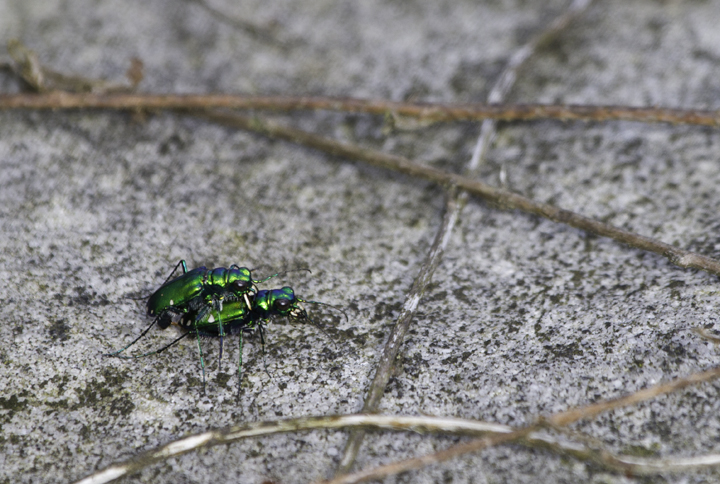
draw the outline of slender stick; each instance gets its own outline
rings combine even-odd
[[[214,7],[205,0],[188,0],[202,8],[212,16],[215,20],[229,25],[247,34],[254,39],[279,48],[287,49],[297,44],[300,39],[292,39],[292,43],[281,40],[274,32],[271,28],[251,22],[242,18],[235,16],[230,16],[226,13]]]
[[[128,110],[151,109],[201,109],[218,108],[272,110],[277,111],[312,110],[323,110],[382,115],[390,113],[432,122],[467,121],[490,119],[509,121],[524,121],[542,119],[593,121],[623,120],[650,123],[686,124],[716,127],[720,125],[720,110],[682,109],[675,108],[578,105],[516,104],[466,104],[394,102],[386,100],[303,96],[258,96],[223,94],[177,94],[125,93],[100,94],[94,93],[73,93],[56,91],[42,94],[10,94],[0,95],[0,110],[17,109],[123,109]]]
[[[386,387],[391,375],[406,334],[415,315],[419,302],[427,287],[432,281],[432,276],[440,261],[447,245],[453,228],[458,220],[460,209],[457,202],[456,190],[452,189],[448,194],[444,216],[429,253],[423,263],[419,273],[406,297],[405,302],[396,323],[393,327],[376,368],[376,373],[370,386],[362,409],[362,413],[373,413],[377,411]],[[364,439],[364,431],[358,430],[350,433],[340,462],[336,473],[343,474],[349,471],[353,464]]]
[[[570,432],[567,428],[554,427],[553,431],[560,432],[567,437],[564,441],[544,432],[532,434],[518,444],[539,449],[545,449],[560,455],[570,456],[578,460],[595,463],[607,469],[627,475],[658,475],[664,473],[675,473],[720,466],[720,454],[709,454],[677,457],[671,456],[656,458],[643,458],[612,453],[600,442],[578,432]]]
[[[286,127],[274,122],[227,113],[213,112],[199,115],[206,119],[307,146],[341,157],[363,161],[370,165],[391,170],[411,176],[432,181],[439,184],[449,186],[454,185],[476,196],[496,204],[505,209],[516,209],[574,227],[599,236],[607,237],[630,246],[663,256],[676,266],[701,270],[720,276],[720,261],[700,254],[677,248],[652,238],[646,237],[585,216],[544,203],[534,201],[521,195],[452,173],[415,163],[406,158],[339,142],[297,129]]]
[[[351,474],[345,474],[329,481],[321,481],[322,484],[351,484],[373,480],[378,480],[388,476],[424,467],[449,460],[460,455],[481,450],[485,448],[519,440],[540,427],[535,426],[505,434],[501,434],[457,445],[437,453],[396,462],[372,469]]]
[[[394,367],[406,333],[415,314],[422,295],[432,280],[433,273],[441,260],[453,229],[468,199],[468,192],[450,189],[442,224],[435,236],[435,240],[406,299],[402,310],[387,342],[377,366],[376,374],[371,384],[362,409],[362,413],[373,413],[377,410]],[[542,42],[546,42],[555,36],[589,5],[590,0],[575,0],[570,7],[543,31],[514,53],[488,95],[488,102],[502,102],[516,80],[518,69],[535,51]],[[496,121],[487,119],[482,122],[479,138],[471,158],[467,164],[465,176],[473,179],[478,173],[487,151],[495,138],[496,128]],[[349,472],[355,460],[366,434],[361,430],[356,430],[350,433],[335,475]]]
[[[710,454],[693,457],[681,457],[675,458],[653,459],[640,458],[627,456],[615,456],[605,451],[601,451],[598,456],[597,462],[624,472],[628,475],[648,475],[659,474],[665,472],[677,472],[718,466],[720,463],[720,454]]]
[[[329,481],[322,481],[322,484],[354,484],[374,479],[377,480],[393,475],[449,460],[471,452],[475,452],[493,446],[518,441],[527,437],[533,432],[537,431],[547,424],[558,426],[566,426],[583,419],[594,417],[603,412],[635,404],[667,394],[688,386],[712,380],[720,377],[720,367],[716,367],[709,370],[648,388],[623,397],[604,401],[585,407],[570,410],[553,415],[535,424],[504,434],[496,435],[459,444],[439,452],[386,465],[352,474],[344,475]],[[694,464],[702,464],[717,461],[717,455],[699,459]]]
[[[272,434],[323,429],[360,428],[418,432],[422,433],[439,432],[452,434],[479,435],[487,433],[508,433],[511,429],[502,425],[454,418],[363,415],[349,415],[345,416],[333,416],[311,417],[251,423],[226,429],[217,429],[183,438],[143,453],[124,462],[112,464],[76,482],[75,484],[103,484],[136,472],[158,462],[206,447],[230,443],[248,438]]]
[[[359,415],[309,417],[274,421],[256,422],[224,429],[217,429],[183,438],[141,454],[124,462],[112,464],[76,482],[75,484],[102,484],[136,472],[158,462],[209,446],[226,444],[248,438],[271,434],[324,429],[357,428],[467,435],[495,434],[489,438],[494,439],[483,444],[472,444],[480,448],[520,439],[520,443],[525,443],[575,455],[577,451],[554,443],[551,439],[531,433],[548,425],[565,426],[585,418],[593,417],[603,412],[634,404],[720,377],[720,366],[709,370],[648,388],[626,396],[601,402],[579,409],[573,409],[553,415],[532,426],[516,430],[504,425],[454,418],[434,417]],[[690,467],[716,465],[720,463],[720,459],[716,454],[693,458],[649,460],[645,461],[628,457],[616,457],[624,465],[635,466],[640,472],[648,474],[665,470],[682,470]],[[456,446],[446,450],[457,449],[469,449]],[[432,463],[425,457],[423,462]]]

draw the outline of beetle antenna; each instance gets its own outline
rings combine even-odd
[[[161,286],[166,284],[172,277],[178,269],[179,267],[183,267],[183,274],[186,274],[188,272],[187,265],[185,260],[180,260],[173,270]],[[150,295],[142,297],[134,297],[125,297],[125,299],[136,300],[142,300],[147,299],[152,296]]]
[[[188,273],[186,261],[183,259],[178,263],[170,274],[166,279],[161,286],[166,284],[172,277],[178,269],[180,267],[182,267],[183,271],[183,275],[184,274]]]
[[[260,336],[262,353],[263,363],[265,373],[269,376],[272,381],[274,379],[272,374],[268,370],[266,361],[265,344],[265,336],[264,338],[265,330],[264,326],[261,322],[258,326],[258,331]]]
[[[292,272],[307,271],[308,273],[312,273],[312,271],[308,268],[298,268],[294,269],[286,269],[284,270],[269,276],[267,278],[260,280],[253,280],[254,284],[265,282],[272,278],[287,274],[287,273]],[[252,268],[251,273],[255,271],[256,270]]]
[[[327,306],[336,310],[340,312],[345,316],[346,320],[346,322],[349,322],[349,318],[346,312],[342,308],[326,303],[315,301],[307,300],[303,300],[299,298],[298,297],[298,301],[305,303],[308,303],[322,305]]]
[[[319,330],[324,334],[326,338],[332,342],[337,352],[338,348],[337,344],[335,341],[325,330],[320,324],[314,321],[308,317],[307,320],[310,324]]]

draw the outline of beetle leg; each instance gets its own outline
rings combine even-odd
[[[237,396],[239,399],[240,395],[242,377],[242,367],[243,345],[243,333],[242,328],[239,332],[239,349],[238,372],[238,392]]]
[[[114,356],[118,358],[125,359],[137,359],[152,355],[158,354],[175,345],[181,340],[191,334],[186,332],[177,338],[167,345],[163,347],[158,350],[153,351],[139,355],[127,356],[123,355],[111,354],[105,356]]]
[[[151,324],[136,338],[129,344],[123,348],[117,351],[103,355],[106,356],[116,356],[124,351],[133,345],[144,336],[145,336],[150,329],[157,323],[161,316],[156,317]]]
[[[273,379],[272,374],[268,371],[266,361],[265,344],[264,329],[264,325],[262,320],[258,325],[258,329],[260,336],[262,353],[264,370],[269,377]]]
[[[200,339],[200,335],[197,329],[197,325],[195,323],[195,330],[196,338],[198,346],[200,358],[202,372],[203,384],[203,394],[207,393],[206,392],[206,387],[205,368]]]
[[[186,262],[183,258],[183,260],[180,260],[173,270],[162,285],[161,286],[166,284],[172,277],[178,269],[181,266],[183,270],[183,274],[185,274],[188,272]]]
[[[224,338],[225,334],[223,325],[221,319],[221,314],[222,313],[218,312],[218,325],[220,341],[220,345],[218,365],[218,371],[220,371],[220,367],[222,359]]]

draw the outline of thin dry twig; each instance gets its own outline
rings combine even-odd
[[[506,433],[511,430],[507,426],[489,423],[452,418],[360,415],[297,418],[275,421],[251,423],[226,429],[218,429],[185,437],[141,454],[124,462],[110,465],[76,482],[75,484],[97,484],[106,483],[139,471],[155,463],[202,448],[229,443],[248,438],[280,433],[325,429],[359,428],[417,432],[422,433],[443,433],[465,435],[478,435],[488,433]]]
[[[539,429],[538,425],[506,434],[500,434],[457,445],[443,451],[433,454],[392,463],[372,469],[344,475],[328,481],[320,481],[315,484],[351,484],[373,480],[381,479],[385,477],[420,468],[452,459],[460,455],[481,450],[485,448],[516,441],[526,437],[533,431]]]
[[[720,345],[720,336],[710,333],[707,329],[703,328],[694,328],[693,330],[697,335],[706,340],[716,345]]]
[[[421,297],[432,280],[432,276],[441,259],[454,227],[468,198],[468,192],[451,190],[448,196],[443,223],[436,234],[434,243],[423,264],[419,274],[406,298],[405,303],[383,351],[362,409],[363,413],[376,413],[390,377],[406,333],[415,314]],[[575,0],[566,11],[561,15],[546,29],[518,50],[510,58],[507,65],[488,95],[488,102],[502,102],[516,80],[518,69],[536,50],[539,45],[552,39],[568,25],[570,21],[586,9],[591,0]],[[466,168],[465,177],[474,178],[478,172],[485,155],[495,136],[496,121],[484,119],[476,147]],[[350,433],[349,437],[337,470],[337,474],[347,473],[352,467],[364,438],[364,431],[358,430]]]
[[[586,419],[607,411],[618,408],[633,405],[656,397],[665,394],[671,393],[689,386],[708,381],[720,377],[720,366],[703,372],[694,374],[684,378],[680,378],[666,383],[660,384],[644,389],[623,397],[604,401],[578,409],[574,409],[559,413],[546,419],[550,424],[558,426],[567,426],[581,419]]]
[[[328,481],[320,481],[324,484],[354,484],[374,479],[378,479],[449,460],[471,452],[475,452],[489,447],[518,441],[548,425],[563,427],[583,419],[592,418],[603,412],[639,403],[693,385],[720,377],[720,366],[709,370],[648,388],[623,397],[604,401],[591,405],[558,413],[531,425],[506,434],[492,436],[456,445],[437,453],[397,462],[352,474],[347,474]],[[720,459],[713,455],[699,458],[695,461],[687,459],[674,468],[669,465],[664,469],[660,463],[655,462],[656,470],[677,470],[688,468],[690,462],[703,465]],[[640,460],[633,461],[631,457],[626,459],[630,465],[642,466]]]
[[[568,25],[588,8],[592,0],[574,0],[561,15],[556,18],[549,26],[518,49],[511,55],[505,68],[488,94],[487,105],[499,105],[505,101],[506,96],[516,81],[519,69],[541,46],[550,42],[558,36]],[[494,139],[496,132],[496,121],[501,118],[495,118],[495,120],[489,119],[484,120],[481,127],[481,132],[470,163],[470,170],[476,170],[481,162]]]
[[[720,369],[712,370],[648,389],[625,397],[557,414],[537,424],[513,431],[509,427],[475,422],[450,424],[447,428],[433,427],[428,418],[367,416],[323,417],[257,424],[220,431],[208,432],[174,442],[122,464],[113,465],[79,482],[108,482],[158,461],[202,447],[221,444],[256,435],[323,428],[372,428],[472,434],[494,431],[496,435],[459,445],[433,455],[421,457],[341,478],[337,482],[359,482],[400,472],[449,459],[455,456],[508,442],[518,441],[527,445],[541,446],[600,463],[610,468],[636,474],[651,474],[720,465],[720,454],[683,458],[647,459],[613,455],[604,451],[570,448],[531,433],[548,425],[560,427],[614,408],[629,405],[720,376]],[[623,119],[636,121],[696,124],[715,126],[720,125],[720,111],[675,110],[616,107],[527,105],[523,106],[483,105],[463,106],[397,103],[346,99],[269,97],[253,98],[238,96],[175,96],[84,94],[75,95],[67,92],[53,92],[48,94],[0,96],[0,109],[27,108],[33,109],[62,108],[164,108],[209,107],[219,102],[218,106],[284,110],[297,109],[324,109],[381,114],[391,111],[396,114],[440,121],[471,119],[536,119],[543,118],[592,120]],[[415,164],[403,158],[348,146],[295,130],[255,119],[238,123],[236,116],[231,124],[249,124],[243,128],[305,144],[343,156],[353,157],[352,148],[367,154],[358,158],[376,165],[458,187],[510,208],[517,208],[663,255],[679,266],[696,268],[718,274],[718,262],[704,256],[681,250],[551,206],[533,202],[523,197],[454,175]],[[27,49],[16,52],[14,69],[38,90],[47,89],[46,74],[82,87],[86,79],[65,76],[41,67],[34,52]],[[491,136],[481,137],[477,146],[487,147]],[[598,231],[585,228],[584,224],[597,224]],[[419,424],[402,419],[423,420]],[[440,419],[446,424],[457,419]],[[228,115],[209,113],[207,117]],[[439,231],[437,237],[450,231]]]
[[[432,276],[441,259],[454,227],[468,198],[468,192],[453,190],[449,193],[442,225],[436,234],[434,243],[422,266],[419,274],[406,298],[403,309],[393,329],[384,349],[362,409],[362,413],[372,413],[377,411],[403,342],[406,333],[414,316],[423,293],[432,280]],[[494,103],[502,102],[516,80],[518,69],[536,50],[539,45],[552,39],[589,5],[590,0],[575,0],[570,7],[543,31],[515,52],[510,58],[507,65],[488,95],[488,102]],[[496,133],[496,121],[487,119],[482,122],[479,138],[465,171],[465,176],[472,179],[476,176]],[[335,475],[345,474],[351,470],[366,434],[360,429],[350,433],[341,459]]]
[[[113,94],[73,93],[58,91],[40,94],[21,93],[0,95],[0,110],[17,109],[119,109],[123,110],[190,109],[206,109],[215,108],[268,110],[275,111],[322,110],[383,115],[390,113],[431,122],[472,121],[491,119],[506,121],[525,121],[547,119],[566,121],[606,121],[619,120],[652,123],[684,124],[716,127],[720,126],[720,110],[682,109],[677,108],[579,105],[517,104],[513,105],[493,104],[412,103],[383,100],[303,96],[257,96],[225,94],[163,94],[117,93]]]
[[[521,195],[452,173],[415,163],[406,158],[339,142],[297,129],[286,127],[271,121],[246,117],[229,113],[213,112],[198,115],[215,122],[262,134],[274,138],[282,139],[323,151],[336,156],[362,161],[370,165],[391,170],[411,176],[432,181],[444,186],[455,186],[483,199],[496,204],[505,209],[516,209],[601,236],[610,238],[621,243],[666,257],[671,263],[679,267],[702,270],[720,276],[720,261],[658,241],[585,216],[544,203],[534,201]]]
[[[614,468],[623,472],[628,475],[655,475],[663,473],[678,472],[713,467],[720,465],[720,454],[709,454],[705,455],[693,457],[669,458],[653,459],[624,456],[617,457],[610,455],[602,455],[598,463]]]
[[[423,263],[420,271],[407,295],[401,312],[390,334],[377,365],[376,372],[370,386],[362,409],[362,413],[373,413],[377,411],[386,387],[391,375],[405,336],[414,317],[421,298],[428,286],[432,281],[432,276],[440,262],[450,237],[451,232],[457,221],[460,213],[455,189],[451,189],[447,195],[446,207],[441,226],[437,232],[430,251]],[[350,433],[337,472],[342,474],[348,472],[355,460],[364,438],[364,431],[358,430]]]
[[[93,93],[97,95],[107,95],[112,92],[129,91],[133,89],[142,78],[142,66],[139,60],[135,59],[131,61],[131,70],[136,79],[130,78],[130,85],[111,82],[104,80],[64,74],[46,67],[40,63],[37,53],[26,46],[16,39],[10,39],[8,43],[7,49],[12,61],[10,65],[11,69],[20,77],[34,90],[41,93],[50,91],[63,92],[67,94],[73,93]],[[19,96],[27,96],[25,93]]]
[[[339,429],[356,428],[463,435],[493,434],[488,438],[455,446],[441,453],[441,457],[446,460],[462,454],[494,445],[516,441],[521,444],[544,448],[588,460],[595,460],[610,468],[642,474],[651,474],[720,465],[720,456],[713,454],[695,457],[652,459],[641,459],[625,456],[615,456],[604,452],[601,459],[593,456],[599,452],[560,443],[546,436],[532,433],[547,427],[558,427],[570,424],[581,419],[593,417],[603,412],[634,404],[693,385],[705,382],[720,377],[720,366],[710,370],[649,388],[623,397],[556,414],[533,425],[516,430],[504,425],[454,418],[415,416],[352,415],[311,417],[251,423],[226,429],[217,429],[179,439],[141,454],[124,462],[112,464],[76,482],[75,484],[102,484],[132,474],[161,461],[203,448],[235,442],[243,439],[273,434],[324,429]],[[419,465],[427,465],[441,461],[434,460],[434,455],[412,460]],[[331,481],[334,482],[362,482],[357,480]]]
[[[207,12],[216,20],[229,25],[236,29],[244,32],[256,40],[283,49],[287,49],[302,41],[294,38],[292,43],[279,39],[276,34],[276,30],[271,27],[257,24],[236,16],[230,16],[212,5],[206,0],[186,0],[197,5]]]
[[[701,469],[720,465],[720,454],[710,454],[686,457],[643,458],[632,456],[614,454],[607,450],[603,444],[597,441],[577,432],[569,432],[567,428],[553,427],[554,431],[562,433],[571,440],[560,441],[553,436],[542,433],[533,433],[523,441],[519,441],[518,444],[540,449],[545,449],[558,454],[570,456],[578,460],[594,463],[608,470],[622,473],[626,475],[653,475]]]

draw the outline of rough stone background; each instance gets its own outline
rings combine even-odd
[[[113,462],[195,432],[249,421],[358,411],[380,351],[440,223],[444,192],[430,184],[177,114],[153,114],[144,121],[116,112],[0,112],[0,483],[67,483]],[[716,328],[718,288],[715,276],[676,268],[664,259],[546,221],[472,201],[466,208],[407,340],[402,371],[391,382],[381,408],[388,414],[459,416],[520,426],[541,415],[616,396],[708,368],[720,360],[716,349],[690,332],[695,327]],[[568,1],[271,1],[7,0],[0,3],[0,45],[16,37],[38,52],[44,64],[66,72],[121,81],[133,56],[145,62],[142,91],[163,93],[220,92],[328,95],[455,102],[482,101],[511,54],[563,10]],[[511,189],[710,256],[720,257],[718,197],[720,135],[716,129],[620,122],[596,123],[504,123],[481,176],[495,185],[504,166]],[[701,1],[601,1],[525,65],[510,96],[511,101],[720,108],[720,3]],[[323,307],[309,307],[339,348],[314,328],[271,324],[266,360],[274,379],[265,374],[258,342],[245,346],[246,376],[239,402],[235,400],[237,343],[231,340],[219,371],[215,341],[203,342],[208,361],[208,394],[202,395],[197,346],[189,339],[164,354],[132,362],[100,356],[129,343],[148,323],[140,303],[127,298],[151,293],[182,257],[192,266],[247,265],[262,275],[284,268],[310,267],[313,274],[293,273],[271,283],[293,285],[300,295],[347,308],[349,323]],[[346,440],[342,432],[318,432],[259,439],[183,456],[134,475],[132,482],[172,483],[263,482],[301,483],[330,476]],[[574,426],[614,451],[647,456],[690,456],[720,451],[719,382],[695,387]],[[392,478],[388,482],[557,483],[718,482],[720,469],[649,478],[631,478],[543,451],[508,446]],[[277,118],[297,126],[457,172],[467,162],[479,130],[476,123],[444,125],[409,131],[386,130],[380,117],[303,112]],[[358,459],[360,469],[445,448],[460,439],[398,434],[371,434]],[[135,351],[148,351],[171,341],[176,332],[153,330]],[[0,91],[19,92],[21,83],[3,71]]]

